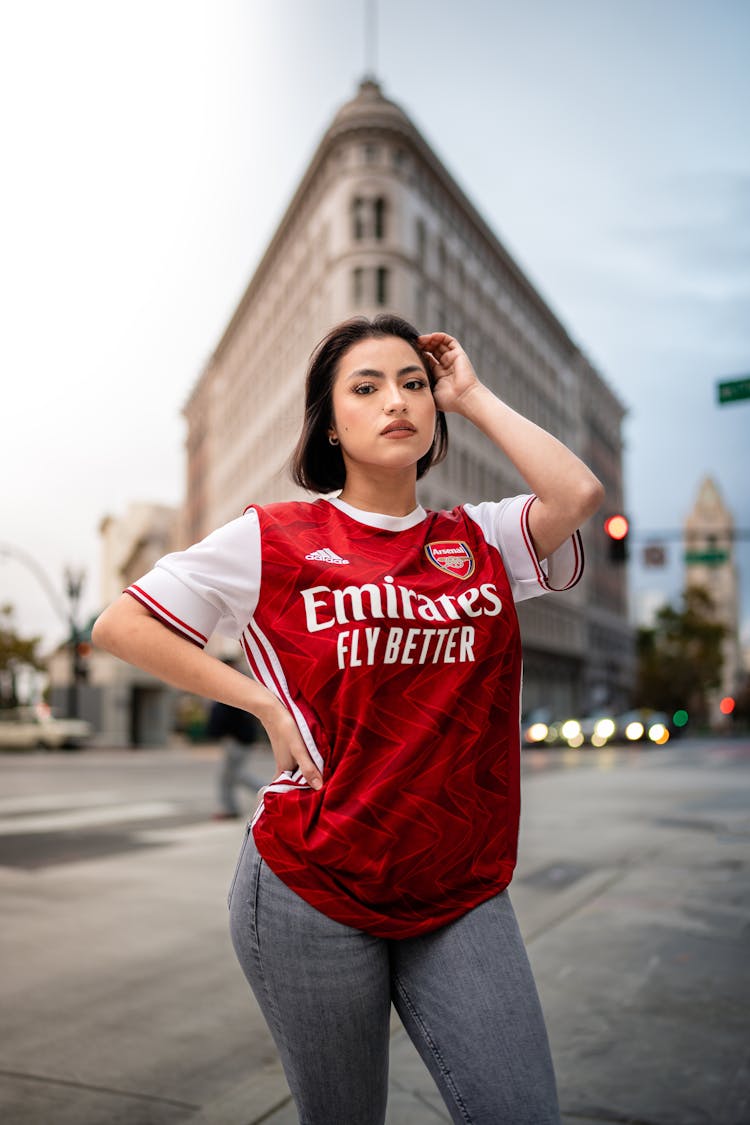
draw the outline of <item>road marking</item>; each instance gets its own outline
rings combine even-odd
[[[197,823],[175,827],[167,826],[155,828],[144,828],[133,833],[133,840],[140,844],[150,845],[157,844],[185,844],[197,842],[203,845],[207,839],[236,839],[239,846],[247,830],[246,824],[242,819],[217,822],[212,820],[202,820]]]
[[[112,804],[121,800],[122,796],[116,791],[88,791],[82,794],[72,793],[39,794],[0,798],[0,815],[27,812],[36,812],[46,810],[80,808],[91,806]]]
[[[180,806],[172,802],[143,802],[118,805],[46,815],[16,817],[0,821],[0,836],[48,832],[74,828],[93,827],[127,821],[150,819],[174,815],[180,812]]]

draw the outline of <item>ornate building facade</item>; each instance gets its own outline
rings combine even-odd
[[[424,330],[443,329],[459,337],[484,381],[510,405],[561,438],[589,463],[607,488],[607,506],[622,508],[622,403],[600,377],[407,116],[369,79],[334,117],[221,340],[186,403],[187,451],[186,540],[193,541],[240,513],[249,502],[266,503],[300,496],[285,470],[300,427],[304,373],[312,347],[333,324],[357,313],[397,312]],[[626,705],[632,680],[632,632],[627,621],[626,572],[609,564],[600,519],[584,530],[588,573],[573,593],[549,597],[519,607],[525,646],[525,700],[528,708],[548,706],[556,715]],[[485,438],[457,416],[448,415],[451,449],[448,460],[420,483],[420,501],[428,507],[451,507],[458,502],[497,498],[525,490],[522,481]]]
[[[724,503],[717,485],[707,476],[700,484],[694,506],[686,518],[684,528],[686,585],[704,588],[713,600],[715,619],[727,629],[722,646],[722,683],[711,703],[711,715],[716,722],[719,718],[718,701],[725,696],[736,696],[743,672],[739,630],[739,582],[735,559],[735,527],[732,515]]]

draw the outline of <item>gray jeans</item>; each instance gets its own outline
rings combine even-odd
[[[507,892],[502,893],[448,925],[418,938],[392,940],[376,937],[336,922],[306,903],[278,879],[258,854],[248,830],[229,894],[231,935],[235,951],[277,1045],[301,1125],[383,1125],[387,1101],[390,1007],[393,1002],[404,1026],[433,1077],[454,1122],[464,1125],[560,1125],[556,1088],[545,1025],[529,963]]]

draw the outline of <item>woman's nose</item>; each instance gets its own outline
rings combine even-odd
[[[385,408],[387,413],[397,413],[403,411],[406,407],[406,401],[401,389],[396,387],[391,392]]]

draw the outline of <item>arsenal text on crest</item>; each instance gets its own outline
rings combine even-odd
[[[461,579],[468,579],[475,571],[475,561],[471,549],[464,541],[435,541],[425,545],[425,552],[430,562],[444,572]]]

